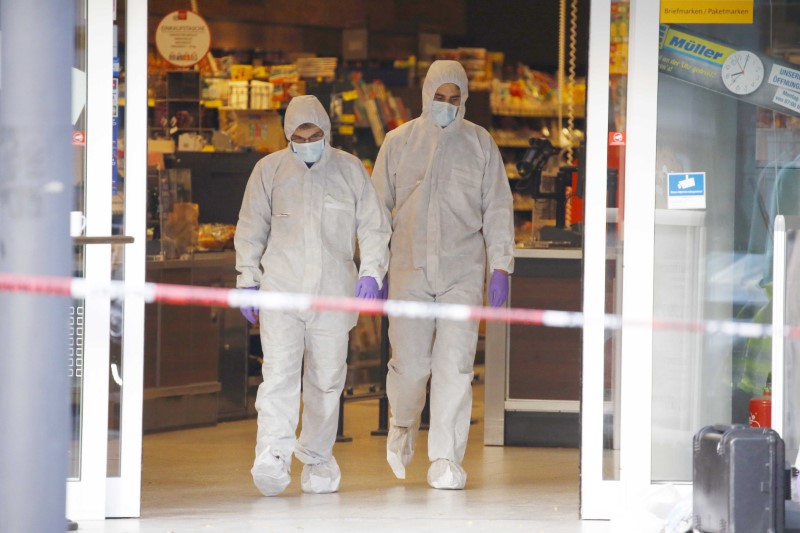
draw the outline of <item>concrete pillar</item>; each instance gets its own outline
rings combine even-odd
[[[69,276],[72,250],[68,233],[68,218],[73,190],[70,108],[71,68],[74,60],[75,24],[73,0],[0,0],[0,272]],[[69,417],[69,393],[67,371],[67,327],[69,299],[29,294],[0,293],[0,531],[53,532],[65,530],[65,494]]]

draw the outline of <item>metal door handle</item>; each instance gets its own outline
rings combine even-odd
[[[111,244],[130,244],[135,242],[135,237],[123,235],[115,235],[113,236],[78,236],[72,238],[74,245]]]

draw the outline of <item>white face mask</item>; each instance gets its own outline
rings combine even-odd
[[[319,139],[321,140],[305,143],[297,143],[293,141],[291,142],[293,150],[305,163],[315,163],[321,159],[324,147],[324,139]]]
[[[458,107],[443,101],[433,101],[431,105],[430,111],[433,116],[436,123],[442,127],[445,127],[452,123],[456,116],[458,111]]]

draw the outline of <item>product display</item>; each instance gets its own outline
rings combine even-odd
[[[229,224],[200,224],[198,227],[197,244],[196,250],[200,251],[221,250],[227,248],[232,248],[233,244],[233,239],[235,231],[235,225]]]

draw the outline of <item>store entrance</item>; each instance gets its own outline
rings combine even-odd
[[[315,10],[300,16],[293,10],[279,6],[256,10],[250,2],[192,3],[201,27],[211,36],[210,54],[193,63],[157,40],[168,35],[164,25],[175,13],[158,2],[150,2],[148,208],[147,281],[202,286],[235,287],[234,254],[230,240],[249,172],[260,157],[285,147],[281,122],[288,100],[298,94],[314,94],[331,114],[334,145],[357,155],[370,171],[386,133],[421,113],[421,84],[431,60],[454,59],[463,62],[471,80],[466,118],[489,130],[500,150],[513,193],[520,279],[512,285],[512,306],[580,310],[582,208],[577,168],[564,180],[558,179],[559,169],[580,161],[583,137],[588,1],[573,0],[538,2],[535,9],[513,1],[489,3],[460,0],[444,3],[367,2],[359,3],[318,2]],[[144,396],[144,440],[168,439],[163,432],[205,426],[253,428],[254,402],[262,357],[257,334],[235,310],[151,305],[146,310]],[[495,330],[482,326],[477,358],[474,419],[470,447],[490,456],[504,451],[484,444],[530,447],[562,447],[575,455],[579,440],[580,334],[518,328]],[[380,359],[381,320],[363,316],[351,335],[342,435],[385,458],[384,437],[356,434],[387,428],[379,406],[386,361]],[[533,138],[547,139],[552,151],[538,170],[536,189],[517,169]],[[198,234],[196,244],[179,230],[184,222]],[[196,20],[194,14],[177,11],[178,20]],[[493,411],[491,427],[486,422],[489,402]],[[425,448],[418,450],[418,463],[424,463]],[[246,446],[245,457],[252,457],[251,443]],[[509,360],[499,368],[491,364]]]

